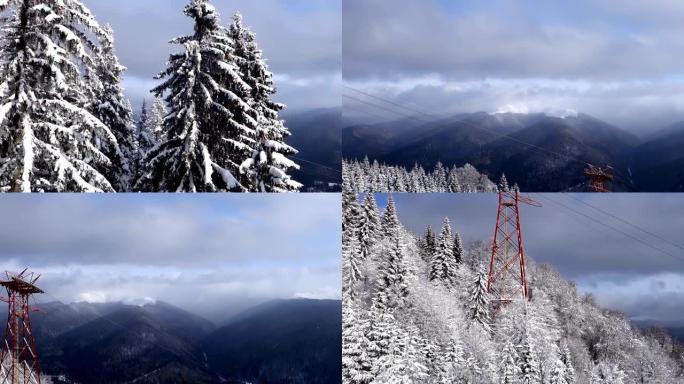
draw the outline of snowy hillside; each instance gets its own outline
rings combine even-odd
[[[532,294],[528,302],[513,302],[493,312],[487,291],[485,264],[489,256],[488,242],[475,242],[466,249],[446,218],[443,228],[435,232],[428,228],[425,234],[413,234],[401,226],[392,198],[381,216],[372,194],[366,195],[362,203],[358,203],[354,195],[348,192],[343,199],[343,383],[536,383],[567,384],[576,383],[607,384],[658,383],[684,383],[684,357],[680,349],[666,337],[646,336],[633,327],[624,315],[598,307],[591,297],[581,294],[571,282],[566,281],[550,267],[529,261],[528,276]]]
[[[403,167],[391,166],[380,164],[376,161],[372,163],[366,158],[361,162],[343,160],[343,178],[345,188],[356,193],[371,192],[410,192],[414,193],[433,192],[493,192],[497,190],[496,185],[485,175],[481,174],[472,166],[467,164],[462,167],[445,168],[439,162],[432,171],[426,171],[420,166],[415,166],[409,171]]]

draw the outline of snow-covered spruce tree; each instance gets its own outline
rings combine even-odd
[[[347,228],[350,233],[343,234],[343,247],[342,251],[343,261],[342,265],[343,281],[343,291],[348,293],[350,297],[354,297],[356,295],[355,290],[356,283],[362,279],[362,274],[361,269],[363,265],[363,259],[360,245],[358,237],[354,228],[348,225]]]
[[[372,372],[373,366],[373,361],[369,355],[371,349],[368,334],[370,330],[370,321],[366,313],[359,310],[357,305],[352,297],[345,293],[343,297],[342,364],[342,372],[344,383],[351,384],[367,384],[372,382],[373,378]]]
[[[560,347],[560,360],[564,366],[564,374],[563,378],[567,384],[572,384],[576,383],[576,379],[575,370],[572,361],[572,357],[566,340],[562,340]]]
[[[538,362],[538,357],[535,351],[532,347],[532,342],[529,335],[526,331],[523,335],[519,353],[519,365],[521,372],[521,384],[537,384],[541,382],[538,370],[539,363]]]
[[[373,239],[377,239],[380,233],[380,216],[378,210],[377,204],[373,193],[367,193],[365,196],[363,207],[367,218],[365,226],[369,237]]]
[[[407,271],[404,263],[402,249],[400,239],[399,230],[397,229],[388,240],[391,241],[391,248],[385,251],[379,269],[374,301],[376,306],[382,310],[400,307],[409,293],[407,281]]]
[[[439,281],[449,286],[455,281],[457,265],[453,256],[453,250],[451,226],[448,218],[445,218],[443,224],[442,230],[438,239],[436,249],[430,262],[430,275],[429,277],[431,281]]]
[[[551,371],[549,378],[549,384],[569,384],[566,379],[565,366],[561,361],[557,361]]]
[[[369,193],[365,195],[364,203],[360,205],[358,217],[358,229],[357,233],[360,250],[360,257],[364,260],[369,256],[370,248],[376,240],[376,235],[378,224],[376,216],[373,216],[373,212],[370,212],[371,216],[369,214],[366,209],[366,202],[372,194]],[[376,219],[375,223],[370,221]]]
[[[155,97],[151,109],[149,113],[149,117],[147,121],[146,131],[152,135],[155,145],[161,142],[166,139],[166,133],[164,130],[164,120],[167,114],[166,108],[164,104],[164,100],[160,97]]]
[[[346,188],[343,188],[342,197],[342,223],[343,235],[345,229],[348,224],[352,214],[352,209],[358,209],[358,203],[356,195],[357,194]],[[346,179],[343,183],[347,183]]]
[[[459,175],[458,169],[454,167],[450,171],[448,177],[447,184],[448,192],[456,193],[458,192],[462,192],[463,190],[460,180]]]
[[[362,278],[361,273],[361,269],[364,259],[361,249],[361,245],[359,233],[362,222],[365,217],[365,213],[353,194],[345,194],[343,201],[343,215],[342,242],[343,264],[343,290],[349,293],[350,297],[354,296],[353,290],[356,283]]]
[[[169,115],[164,121],[165,140],[147,154],[146,167],[135,188],[142,191],[189,192],[243,191],[251,188],[244,184],[246,179],[238,180],[240,164],[251,155],[257,135],[257,115],[249,103],[249,93],[251,89],[241,78],[233,51],[233,44],[226,31],[220,24],[219,14],[208,0],[192,0],[183,13],[194,21],[194,34],[174,39],[172,43],[182,45],[185,52],[170,55],[167,68],[156,77],[166,80],[152,91],[157,97],[165,94]]]
[[[463,262],[463,258],[465,254],[465,252],[460,235],[457,231],[454,236],[453,247],[453,258],[455,263],[457,267]]]
[[[400,226],[399,221],[397,214],[396,208],[393,197],[390,195],[388,199],[388,203],[384,213],[381,220],[381,229],[382,235],[386,238],[390,238],[396,235],[398,231]]]
[[[146,100],[143,100],[140,113],[139,119],[136,125],[136,140],[138,144],[138,152],[136,156],[138,170],[144,168],[144,164],[143,162],[148,151],[156,146],[158,142],[155,138],[153,134],[149,129],[151,116],[151,112]],[[135,178],[139,177],[139,173],[138,171]]]
[[[114,191],[116,182],[108,178],[124,156],[111,129],[91,113],[90,103],[97,93],[93,85],[98,82],[96,57],[102,40],[106,40],[106,33],[95,20],[89,10],[78,0],[2,0],[0,4],[2,19],[3,41],[0,52],[3,62],[3,79],[0,87],[0,190],[20,192],[85,192]]]
[[[286,173],[292,169],[299,169],[299,166],[286,156],[298,154],[298,151],[283,142],[291,134],[277,115],[284,109],[285,105],[273,102],[271,98],[276,92],[273,76],[269,69],[257,44],[255,34],[242,24],[242,14],[236,13],[229,28],[229,37],[233,40],[235,48],[235,57],[243,79],[250,87],[250,97],[248,103],[256,114],[255,118],[257,122],[256,136],[257,144],[250,157],[241,164],[241,172],[248,178],[250,191],[257,192],[286,192],[297,191],[303,186],[294,180]]]
[[[136,137],[132,110],[129,100],[125,97],[122,86],[122,76],[126,68],[120,64],[115,53],[113,31],[107,25],[103,30],[103,36],[101,46],[95,57],[96,65],[96,82],[93,87],[95,93],[91,102],[93,115],[109,127],[116,138],[123,157],[118,156],[116,151],[108,153],[108,157],[114,160],[113,169],[106,176],[113,182],[115,190],[122,191],[128,191],[135,179],[138,163],[138,141]]]
[[[432,227],[428,225],[425,232],[424,238],[422,242],[423,247],[421,251],[422,253],[422,258],[424,261],[429,263],[435,253],[437,249],[437,241]]]
[[[468,319],[479,324],[485,331],[490,332],[489,305],[489,294],[487,291],[487,274],[481,267],[472,284],[468,301]]]
[[[396,384],[402,384],[425,383],[429,376],[426,359],[423,350],[425,344],[425,340],[421,338],[418,328],[414,326],[409,326],[408,329],[402,330],[396,340],[390,347],[390,352],[379,359],[378,364],[381,373],[376,379],[379,383]]]
[[[519,358],[515,347],[510,340],[505,342],[499,356],[500,368],[500,384],[518,384],[521,371],[518,365]]]
[[[502,192],[507,192],[510,190],[507,179],[506,180],[505,174],[502,174],[501,178],[497,187],[498,187],[498,190]]]

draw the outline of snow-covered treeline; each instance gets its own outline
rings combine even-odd
[[[356,193],[373,192],[410,192],[414,193],[435,192],[491,192],[496,191],[496,185],[489,180],[486,175],[480,174],[472,165],[468,164],[461,167],[446,168],[439,162],[431,172],[426,172],[421,166],[415,165],[409,172],[405,167],[391,166],[381,164],[376,161],[371,162],[366,158],[362,161],[351,161],[343,160],[343,179],[345,183],[345,187]]]
[[[117,60],[112,29],[99,24],[89,10],[78,0],[0,0],[0,76],[0,192],[106,192],[129,191],[169,192],[214,192],[218,191],[281,192],[297,191],[302,187],[287,174],[299,166],[287,157],[298,152],[283,142],[290,133],[278,116],[285,106],[271,101],[276,88],[253,32],[243,25],[241,16],[237,13],[228,27],[223,27],[218,13],[208,0],[190,0],[183,13],[194,21],[194,33],[171,40],[182,50],[170,56],[166,69],[157,77],[162,83],[151,91],[157,96],[151,108],[144,105],[140,121],[134,122],[130,104],[121,85],[125,69]]]
[[[589,384],[684,383],[682,350],[666,336],[642,333],[634,328],[623,314],[599,308],[590,296],[579,294],[572,283],[566,281],[550,267],[529,262],[528,277],[532,293],[530,300],[514,302],[494,310],[486,287],[489,247],[486,242],[476,242],[466,248],[446,218],[441,229],[426,228],[425,234],[413,234],[402,227],[391,196],[383,213],[379,212],[372,194],[367,194],[361,203],[348,190],[343,197],[343,382],[350,384],[383,383],[473,383],[491,384],[510,383]]]

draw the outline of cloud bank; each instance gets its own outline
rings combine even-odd
[[[497,0],[448,2],[437,0],[369,0],[348,0],[343,4],[343,75],[346,83],[380,96],[418,105],[428,112],[453,113],[496,110],[505,105],[523,106],[533,111],[548,109],[573,109],[590,114],[639,133],[656,130],[684,118],[684,57],[678,53],[684,49],[683,33],[684,10],[680,2],[666,0],[644,3],[635,1],[619,2],[613,0],[561,2],[549,2]]]

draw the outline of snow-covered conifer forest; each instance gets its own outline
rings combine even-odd
[[[360,203],[354,194],[348,191],[343,196],[343,382],[350,384],[385,383],[510,383],[589,384],[684,383],[684,353],[681,346],[662,334],[642,332],[633,327],[626,315],[597,306],[592,297],[579,293],[574,284],[563,279],[552,267],[528,261],[528,278],[532,293],[529,301],[520,300],[493,310],[486,287],[489,244],[486,240],[465,245],[449,219],[445,219],[442,228],[426,228],[425,233],[413,234],[401,225],[397,210],[390,196],[385,210],[378,210],[373,194],[367,194]]]
[[[132,109],[121,85],[125,67],[117,60],[113,30],[99,23],[91,12],[78,0],[0,0],[0,78],[0,192],[213,192],[224,191],[247,192],[291,192],[302,187],[288,173],[299,166],[290,159],[298,151],[284,143],[290,133],[278,115],[286,107],[271,100],[277,88],[253,32],[244,25],[240,13],[234,16],[229,26],[224,26],[218,13],[208,0],[191,0],[182,12],[194,22],[194,31],[170,41],[178,48],[156,79],[161,83],[151,91],[156,97],[152,103],[144,105],[138,121],[134,121]]]
[[[407,192],[414,193],[437,192],[493,192],[497,190],[497,186],[485,175],[481,174],[470,163],[460,167],[445,168],[441,163],[437,163],[433,170],[426,172],[423,167],[416,165],[409,172],[405,167],[391,166],[381,164],[376,161],[370,162],[366,157],[363,161],[343,160],[343,178],[346,188],[355,193],[374,192]]]

